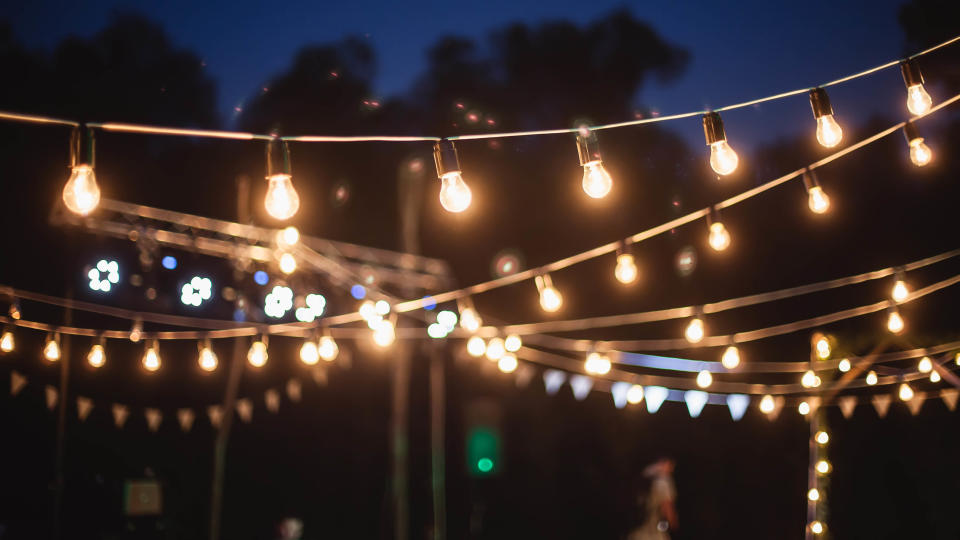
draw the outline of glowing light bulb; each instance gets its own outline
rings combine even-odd
[[[302,362],[307,365],[316,365],[320,359],[317,343],[311,339],[306,339],[300,348],[299,355]]]
[[[201,349],[198,356],[198,365],[203,371],[210,372],[216,370],[218,363],[218,357],[208,345],[204,345]]]
[[[486,346],[486,357],[491,361],[498,361],[506,352],[504,341],[502,338],[497,337],[490,339]]]
[[[368,322],[368,326],[370,326],[371,321],[378,321],[381,317],[377,314],[375,301],[367,299],[363,301],[358,309],[358,311],[362,318]]]
[[[729,233],[726,229],[722,222],[715,222],[710,225],[708,241],[710,246],[716,251],[722,251],[728,248],[731,242],[731,238]]]
[[[825,460],[819,460],[815,466],[815,470],[820,474],[824,475],[830,472],[831,467],[829,462]]]
[[[834,118],[832,114],[827,114],[817,118],[816,138],[821,145],[828,148],[832,148],[841,142],[843,133],[841,128]]]
[[[839,361],[838,367],[839,371],[844,372],[848,372],[851,368],[851,364],[849,360],[845,358]]]
[[[317,346],[319,357],[328,362],[332,361],[337,358],[339,351],[338,345],[332,336],[321,336],[318,343],[318,348]]]
[[[805,388],[811,388],[819,386],[818,378],[813,370],[809,370],[804,373],[801,379],[801,385]]]
[[[818,214],[826,213],[829,209],[830,203],[830,199],[820,186],[813,186],[808,191],[808,205],[811,211]]]
[[[815,435],[815,440],[818,444],[822,445],[826,445],[829,441],[830,438],[828,432],[820,430]]]
[[[278,220],[285,220],[290,218],[296,214],[299,208],[300,202],[299,197],[293,186],[291,179],[291,175],[282,173],[271,175],[268,179],[269,183],[265,199],[265,208],[269,215]]]
[[[930,374],[930,382],[935,383],[937,383],[941,381],[941,376],[939,372],[937,371],[931,371]]]
[[[604,167],[600,160],[589,162],[583,165],[584,170],[582,182],[582,186],[585,193],[592,198],[603,198],[611,191],[613,182],[611,177]]]
[[[798,412],[802,415],[806,415],[810,413],[810,406],[807,401],[802,401],[798,406]]]
[[[871,386],[876,385],[878,381],[878,377],[875,371],[872,370],[868,372],[865,378],[866,383]]]
[[[821,334],[817,334],[815,337],[814,344],[816,355],[819,359],[824,360],[828,359],[832,352],[832,348],[830,344],[829,339]]]
[[[824,526],[822,522],[818,521],[812,521],[810,525],[811,532],[817,535],[823,534],[824,530]]]
[[[462,212],[469,207],[472,199],[472,192],[464,181],[460,172],[456,171],[447,173],[441,176],[441,180],[442,184],[439,197],[441,204],[446,211],[453,213],[457,213]]]
[[[914,393],[911,387],[906,383],[902,383],[899,388],[899,398],[903,401],[908,401],[914,398]]]
[[[907,88],[907,107],[910,113],[914,115],[920,115],[924,114],[930,110],[932,106],[932,98],[927,92],[922,84],[916,84]]]
[[[740,363],[740,356],[738,348],[735,346],[728,346],[725,350],[721,358],[722,365],[727,369],[734,369],[738,367]]]
[[[617,256],[617,261],[614,274],[617,280],[624,284],[629,284],[635,282],[638,276],[638,271],[633,254],[622,253]]]
[[[695,344],[703,340],[705,336],[705,327],[703,321],[699,318],[694,317],[688,324],[685,330],[685,337],[688,342]]]
[[[519,351],[522,346],[522,340],[519,335],[512,334],[507,336],[504,340],[504,348],[509,352],[515,352]]]
[[[698,373],[696,380],[697,385],[701,388],[708,388],[712,384],[713,380],[711,372],[706,370],[703,370]]]
[[[888,317],[887,326],[888,329],[891,333],[898,334],[903,331],[905,326],[904,321],[899,312],[895,311],[891,311]]]
[[[808,492],[807,496],[809,501],[818,501],[820,498],[820,494],[818,489],[816,488],[811,488]]]
[[[509,353],[504,355],[499,359],[498,364],[498,368],[501,372],[506,373],[512,373],[517,369],[518,365],[517,357],[514,355]]]
[[[635,384],[628,389],[626,397],[629,404],[635,404],[633,405],[640,403],[643,399],[644,395],[643,386]]]
[[[559,310],[563,302],[562,294],[552,285],[552,282],[548,282],[541,287],[539,300],[542,310],[549,312],[555,312]]]
[[[387,347],[394,343],[396,337],[394,324],[391,320],[383,319],[376,327],[373,331],[372,337],[375,344],[381,347]]]
[[[161,361],[155,344],[147,347],[142,359],[142,363],[145,369],[149,372],[155,372],[160,369]]]
[[[918,363],[918,371],[921,373],[927,373],[931,372],[933,368],[931,359],[925,355]]]
[[[909,155],[912,162],[917,166],[921,167],[930,163],[933,157],[932,152],[928,145],[924,144],[922,136],[909,141]]]
[[[285,247],[292,248],[299,242],[300,235],[298,229],[292,226],[290,226],[283,229],[277,233],[277,243]]]
[[[907,299],[909,292],[908,288],[904,281],[898,279],[895,283],[891,291],[891,296],[893,300],[899,303]]]
[[[15,347],[15,342],[13,333],[9,330],[5,330],[0,338],[0,351],[5,353],[12,352]]]
[[[57,361],[61,358],[61,353],[58,341],[56,338],[48,338],[46,342],[43,350],[43,354],[46,359],[52,362]]]
[[[103,346],[99,344],[94,344],[88,353],[87,358],[88,364],[94,368],[98,368],[103,366],[105,362],[105,351]]]
[[[735,171],[739,163],[739,159],[736,153],[725,140],[720,140],[710,145],[711,149],[710,164],[713,170],[719,175],[729,175]]]
[[[470,356],[478,358],[484,355],[486,351],[486,344],[482,338],[478,336],[473,336],[467,340],[467,351]]]
[[[71,212],[80,215],[86,215],[93,211],[98,205],[100,200],[100,190],[96,182],[94,170],[90,165],[81,164],[73,167],[70,177],[64,187],[62,195],[63,202]]]
[[[767,394],[761,399],[759,407],[761,412],[765,414],[771,413],[775,408],[775,403],[774,399],[772,395]]]
[[[600,353],[592,352],[586,357],[584,368],[588,374],[603,375],[608,374],[611,368],[611,363],[608,357]]]
[[[475,309],[470,307],[460,310],[460,326],[469,332],[476,332],[482,324],[482,321],[479,315]]]
[[[294,272],[297,267],[297,263],[296,259],[292,254],[288,253],[283,253],[280,259],[279,264],[280,270],[285,274],[290,274]]]
[[[255,367],[261,367],[265,365],[269,357],[266,344],[263,341],[259,340],[252,343],[247,355],[248,362]]]

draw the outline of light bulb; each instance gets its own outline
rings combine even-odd
[[[387,347],[394,343],[396,337],[394,323],[387,319],[383,319],[376,327],[373,331],[372,337],[375,344],[381,347]]]
[[[285,247],[290,248],[294,246],[298,243],[300,236],[298,229],[292,226],[290,226],[283,229],[277,233],[277,243]]]
[[[288,253],[283,253],[280,259],[279,264],[280,270],[285,274],[291,274],[296,270],[297,264],[296,258],[292,254]]]
[[[496,337],[491,339],[486,346],[486,357],[491,361],[498,361],[506,352],[503,338]]]
[[[941,376],[939,372],[937,371],[931,371],[930,374],[930,382],[935,383],[937,383],[941,381]]]
[[[522,340],[519,335],[512,334],[507,336],[504,340],[504,347],[506,351],[511,352],[515,352],[519,351],[522,346]]]
[[[687,341],[694,344],[701,342],[705,335],[705,329],[703,321],[699,318],[694,317],[688,324],[685,330],[685,337]]]
[[[895,311],[891,311],[888,317],[887,326],[888,329],[891,333],[898,334],[903,331],[905,326],[904,321],[899,312]]]
[[[841,128],[834,118],[832,114],[826,114],[817,118],[816,138],[821,145],[828,148],[832,148],[841,142],[843,133]]]
[[[255,367],[261,367],[265,365],[269,357],[266,344],[263,341],[259,340],[252,343],[247,355],[248,362]]]
[[[828,432],[820,430],[815,435],[815,440],[818,444],[822,445],[826,445],[829,441],[830,438]]]
[[[378,321],[382,317],[377,314],[375,301],[367,299],[363,301],[358,309],[359,313],[364,320],[368,322],[368,326],[373,327],[372,324]]]
[[[46,342],[43,350],[43,354],[46,359],[51,362],[60,360],[61,353],[58,341],[54,338],[49,338]]]
[[[806,415],[810,413],[810,406],[807,401],[802,401],[798,406],[798,412],[802,415]]]
[[[816,463],[815,467],[816,471],[820,474],[829,474],[831,467],[829,462],[821,459]]]
[[[914,115],[920,115],[924,114],[930,110],[932,106],[932,98],[926,91],[922,84],[915,84],[907,88],[907,107],[910,113]]]
[[[740,356],[738,348],[735,346],[728,346],[725,350],[721,358],[722,365],[727,369],[734,369],[738,367],[740,363]]]
[[[602,354],[597,352],[592,352],[586,357],[584,368],[587,373],[598,375],[604,375],[610,372],[611,364],[609,358]]]
[[[320,357],[317,343],[311,339],[306,339],[300,348],[299,355],[302,362],[307,365],[314,365],[318,363]]]
[[[893,300],[899,303],[907,299],[909,291],[904,281],[898,279],[895,283],[891,291],[891,296]]]
[[[449,212],[456,213],[462,212],[469,207],[472,199],[471,191],[463,179],[460,171],[453,171],[440,176],[442,184],[439,197],[441,205]]]
[[[318,348],[317,346],[319,357],[328,362],[333,361],[338,356],[339,350],[338,345],[332,336],[321,336],[318,343]]]
[[[824,526],[822,522],[818,521],[812,521],[810,525],[811,532],[817,535],[822,534],[824,530]]]
[[[931,372],[933,368],[931,359],[925,355],[918,363],[918,371],[921,373],[927,373]]]
[[[710,165],[717,174],[722,175],[728,175],[735,171],[738,165],[739,159],[736,153],[724,139],[711,144],[711,148]]]
[[[899,398],[903,401],[908,401],[914,398],[914,393],[911,387],[906,383],[902,383],[899,388]]]
[[[63,201],[70,211],[79,215],[86,215],[93,211],[98,205],[100,200],[100,190],[97,184],[93,167],[86,164],[81,164],[73,167],[70,177],[64,187],[62,195]]]
[[[145,369],[150,372],[155,372],[160,369],[161,361],[155,345],[151,345],[146,350],[142,359],[142,363]]]
[[[15,347],[15,342],[13,333],[9,330],[5,330],[0,338],[0,351],[5,353],[12,352]]]
[[[210,372],[214,371],[218,365],[218,360],[217,356],[209,346],[203,346],[200,351],[198,357],[198,365],[203,371]]]
[[[960,352],[959,352],[955,354],[955,364],[959,366],[960,366]]]
[[[540,292],[540,304],[543,310],[549,312],[555,312],[559,310],[562,305],[563,300],[560,292],[556,288],[551,285],[546,285]]]
[[[875,371],[872,370],[868,372],[865,378],[866,383],[871,386],[876,385],[878,381],[878,377]]]
[[[845,358],[839,361],[838,367],[839,371],[844,372],[848,372],[851,368],[851,364],[849,360]]]
[[[265,199],[265,208],[269,215],[278,220],[285,220],[290,218],[296,214],[299,208],[300,202],[299,197],[293,186],[291,179],[291,175],[282,173],[271,175],[268,179],[269,183]]]
[[[832,350],[829,340],[825,336],[821,335],[817,335],[814,344],[816,355],[819,359],[824,360],[828,359],[830,357]]]
[[[582,181],[582,186],[585,193],[589,196],[597,199],[605,197],[612,190],[612,178],[603,166],[602,162],[598,160],[589,162],[583,165],[584,171]]]
[[[820,498],[820,494],[818,489],[816,488],[811,488],[808,492],[807,496],[809,501],[818,501]]]
[[[932,152],[928,145],[924,144],[922,136],[909,141],[909,155],[912,162],[917,166],[924,166],[930,163],[932,159]]]
[[[476,332],[482,324],[482,321],[479,315],[475,309],[470,307],[460,310],[460,326],[469,332]]]
[[[766,394],[768,395],[764,395],[760,402],[759,408],[764,414],[768,414],[772,412],[775,408],[775,403],[774,399],[772,395]]]
[[[518,365],[517,357],[512,354],[505,354],[499,359],[498,363],[498,367],[501,372],[506,373],[511,373],[517,369]]]
[[[731,238],[729,233],[726,229],[722,222],[715,222],[710,225],[708,241],[710,246],[716,251],[722,251],[728,248],[731,242]]]
[[[635,282],[638,276],[638,270],[633,255],[628,253],[622,253],[617,256],[617,260],[614,274],[617,280],[624,284],[629,284]]]
[[[626,397],[629,404],[636,404],[640,403],[643,399],[644,395],[643,386],[635,384],[628,389]]]
[[[804,373],[801,379],[801,385],[805,388],[812,388],[818,386],[818,378],[813,370],[809,370]]]
[[[104,365],[105,361],[105,353],[104,348],[101,344],[96,344],[91,347],[86,359],[91,367],[98,368]]]
[[[712,384],[713,380],[711,372],[707,370],[701,370],[698,374],[696,378],[696,384],[701,388],[708,388]]]
[[[811,211],[818,214],[822,214],[827,212],[830,205],[830,201],[829,197],[820,186],[813,186],[808,191],[808,205]]]
[[[484,355],[486,351],[486,344],[482,338],[478,336],[473,336],[467,340],[467,351],[470,356],[478,358]]]

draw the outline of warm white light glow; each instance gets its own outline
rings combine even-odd
[[[288,226],[277,233],[277,240],[278,244],[286,248],[292,248],[299,242],[300,234],[297,228],[292,226]]]
[[[4,330],[2,336],[0,336],[0,351],[5,353],[12,352],[15,347],[15,342],[13,333],[9,330]]]
[[[820,186],[813,186],[808,191],[808,205],[811,211],[818,214],[822,214],[828,211],[830,204],[830,199]]]
[[[89,165],[81,164],[73,167],[71,174],[63,190],[62,197],[65,204],[70,211],[79,215],[86,215],[93,211],[98,205],[100,200],[100,190],[97,184],[93,168]]]
[[[814,346],[816,355],[819,359],[824,360],[828,359],[832,352],[832,348],[829,339],[821,334],[816,334],[814,341]]]
[[[930,376],[929,378],[931,383],[937,383],[941,381],[941,376],[939,372],[935,370],[934,370],[930,372]]]
[[[303,363],[310,366],[315,365],[319,362],[319,350],[316,342],[309,338],[304,341],[301,347],[299,353],[300,358]]]
[[[371,329],[376,324],[377,324],[382,317],[377,314],[375,301],[367,299],[363,301],[359,307],[358,311],[361,316],[368,324]]]
[[[248,351],[247,358],[250,364],[255,367],[261,367],[265,365],[269,357],[266,344],[262,340],[257,340],[251,344],[251,346]]]
[[[628,389],[626,397],[628,403],[632,404],[636,404],[640,403],[643,399],[644,395],[643,386],[635,384]]]
[[[918,371],[921,373],[928,373],[932,371],[933,367],[932,362],[930,358],[925,355],[918,363]]]
[[[920,115],[924,114],[930,110],[932,106],[932,98],[926,91],[922,84],[916,84],[907,88],[907,107],[910,113],[914,115]]]
[[[88,353],[87,358],[88,364],[94,368],[98,368],[103,366],[105,362],[105,351],[103,346],[99,344],[94,344]]]
[[[522,346],[522,338],[518,335],[512,334],[507,336],[504,340],[504,348],[509,352],[515,352],[519,351]]]
[[[725,139],[711,144],[711,149],[710,164],[714,171],[719,175],[728,175],[735,171],[739,162],[738,156]]]
[[[904,321],[899,312],[895,311],[891,311],[888,317],[887,326],[888,329],[891,333],[898,334],[903,331],[905,326]]]
[[[725,350],[721,358],[722,365],[727,369],[734,369],[738,367],[740,363],[740,358],[739,349],[735,346],[728,346]]]
[[[908,288],[906,284],[903,280],[898,279],[895,283],[893,287],[891,292],[891,296],[893,300],[899,303],[907,299],[909,292]]]
[[[585,361],[584,368],[587,373],[595,375],[604,375],[610,372],[611,367],[611,363],[609,359],[606,355],[596,352],[590,352]]]
[[[449,311],[441,311],[438,315],[438,322],[440,322],[446,326],[452,328],[456,323],[456,317],[454,313]],[[385,300],[378,300],[374,305],[376,314],[380,316],[385,316],[389,314],[391,310],[391,305]],[[452,322],[445,322],[441,320],[445,314],[449,314],[453,318]]]
[[[635,282],[638,276],[638,271],[633,254],[623,253],[617,256],[617,261],[615,269],[615,276],[618,281],[624,284],[629,284]]]
[[[321,336],[318,343],[318,348],[317,346],[319,357],[328,362],[332,361],[337,358],[339,351],[338,345],[332,336]]]
[[[470,356],[478,358],[484,355],[486,351],[486,344],[482,338],[478,336],[473,336],[467,340],[467,351]]]
[[[899,388],[899,398],[903,401],[908,401],[914,398],[914,393],[911,387],[906,383],[902,383]]]
[[[479,315],[475,309],[470,307],[466,307],[460,311],[460,323],[461,327],[469,332],[476,332],[482,324],[482,321]]]
[[[910,141],[909,146],[909,155],[912,162],[917,166],[923,167],[932,161],[932,150],[923,141],[921,136]]]
[[[209,346],[203,346],[200,351],[198,357],[198,365],[203,371],[210,372],[216,370],[218,363],[218,357]]]
[[[841,142],[843,133],[841,128],[834,118],[832,114],[828,114],[817,118],[816,138],[821,145],[828,148],[832,148]]]
[[[441,204],[446,211],[456,213],[462,212],[468,208],[472,199],[472,192],[464,181],[460,172],[456,171],[444,174],[441,178],[442,184],[439,197]]]
[[[801,385],[805,388],[811,388],[819,386],[819,379],[816,375],[814,371],[809,370],[804,373],[801,379]]]
[[[705,327],[703,321],[699,318],[694,317],[688,324],[685,330],[685,337],[688,342],[695,344],[703,340],[705,336]]]
[[[723,224],[724,223],[718,221],[711,224],[709,230],[708,242],[712,249],[719,252],[728,248],[731,242],[731,236]]]
[[[52,337],[47,339],[43,350],[43,354],[46,359],[51,362],[60,360],[61,353],[58,341],[57,339]]]
[[[844,372],[848,372],[851,368],[851,364],[849,360],[845,358],[839,361],[838,367],[839,371]]]
[[[824,530],[824,526],[822,522],[818,521],[812,521],[810,525],[811,532],[817,535],[822,534]]]
[[[278,220],[285,220],[290,218],[296,214],[299,208],[300,202],[298,194],[294,188],[289,174],[278,173],[273,175],[268,178],[269,183],[265,199],[265,208],[269,215]]]
[[[815,466],[815,470],[820,474],[828,474],[831,469],[830,463],[827,461],[822,459],[817,462]]]
[[[498,367],[501,372],[506,373],[512,373],[517,369],[518,365],[517,357],[514,355],[509,353],[502,356],[498,362]]]
[[[878,377],[875,371],[872,370],[868,372],[865,378],[866,383],[871,386],[876,385],[878,381]]]
[[[506,352],[504,341],[502,338],[496,337],[490,339],[486,346],[486,357],[491,361],[498,361]]]
[[[820,498],[820,494],[818,489],[816,488],[811,488],[808,492],[807,496],[809,501],[818,501]]]
[[[810,413],[810,406],[806,401],[802,401],[798,406],[798,412],[802,415],[806,415]]]
[[[387,347],[393,344],[396,337],[394,323],[388,319],[383,319],[373,330],[372,336],[374,343],[380,347]]]
[[[711,372],[707,370],[701,370],[698,374],[696,380],[697,385],[701,388],[707,388],[713,383],[713,378]]]
[[[585,193],[592,198],[603,198],[611,191],[613,182],[611,177],[604,167],[600,160],[589,162],[583,165],[584,170],[582,182],[582,186]]]
[[[549,312],[555,312],[559,310],[563,302],[562,294],[550,283],[548,283],[543,285],[540,291],[540,296],[539,300],[542,310]]]
[[[279,265],[281,271],[285,274],[291,274],[296,270],[297,266],[297,262],[295,257],[290,253],[283,253],[280,258]]]
[[[759,407],[760,411],[766,414],[772,413],[775,408],[775,403],[774,399],[772,395],[766,394],[768,395],[764,395],[760,402]]]
[[[830,438],[828,432],[820,430],[815,435],[815,440],[818,444],[822,445],[826,445],[829,441]]]
[[[155,372],[160,369],[161,361],[156,345],[157,344],[152,344],[146,349],[142,359],[142,363],[145,369],[150,372]]]

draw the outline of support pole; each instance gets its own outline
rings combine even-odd
[[[216,438],[214,454],[214,471],[211,496],[210,532],[210,540],[219,540],[220,536],[224,478],[226,453],[235,405],[237,392],[243,368],[243,352],[242,339],[233,339],[233,352],[223,406],[223,415],[220,428]]]
[[[438,346],[433,346],[431,352],[430,379],[431,429],[431,455],[433,499],[433,540],[442,540],[446,539],[445,472],[445,357],[442,350]]]
[[[68,397],[70,365],[70,343],[71,339],[69,335],[64,335],[61,343],[60,381],[58,399],[58,418],[56,444],[55,481],[55,493],[53,527],[53,538],[57,540],[61,538],[61,519],[65,484],[64,469],[65,446],[66,412]],[[65,311],[65,319],[64,323],[68,326],[72,324],[72,310],[68,307]],[[67,299],[73,299],[72,287],[68,292]]]

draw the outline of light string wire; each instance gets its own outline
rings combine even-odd
[[[88,122],[86,126],[109,131],[133,133],[242,140],[280,140],[294,142],[429,142],[441,141],[442,137],[413,135],[409,136],[374,135],[344,136],[306,135],[284,136],[233,131],[178,128],[118,122]],[[577,133],[581,128],[558,129],[458,135],[445,138],[449,140],[469,140]],[[603,130],[687,118],[704,114],[711,111],[701,110],[671,115],[646,118],[588,127],[592,130]],[[21,122],[62,125],[74,127],[82,125],[77,121],[44,116],[0,111],[0,119]],[[813,86],[713,109],[718,112],[732,110],[808,92]],[[832,86],[863,77],[899,64],[901,58],[820,85],[820,87]],[[914,59],[960,41],[959,35],[906,58]]]

